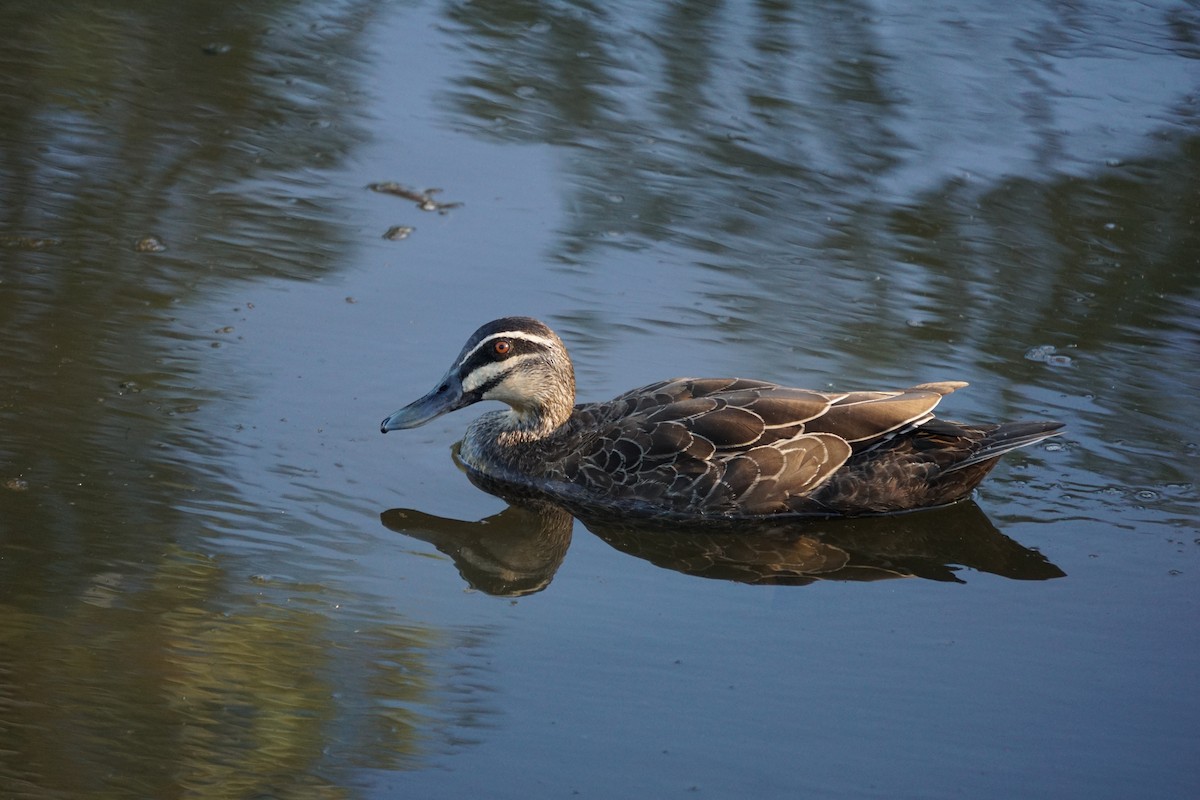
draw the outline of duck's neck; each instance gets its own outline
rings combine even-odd
[[[484,414],[470,426],[464,439],[461,455],[465,462],[485,472],[500,470],[515,470],[522,473],[537,474],[562,445],[561,438],[569,427],[568,423],[574,411],[574,385],[573,372],[568,363],[542,371],[527,370],[519,376],[511,377],[483,398],[505,402],[510,408]]]
[[[568,438],[570,414],[542,415],[507,410],[493,411],[480,416],[469,426],[462,442],[459,455],[464,463],[486,474],[504,478],[540,475],[561,449],[563,437]]]
[[[573,371],[568,363],[564,369],[562,365],[537,371],[531,369],[520,375],[512,377],[485,398],[500,400],[508,405],[510,409],[493,417],[491,434],[499,445],[508,446],[535,442],[550,436],[569,420],[574,409],[575,389]]]
[[[493,434],[498,445],[503,446],[516,446],[533,443],[549,438],[569,420],[573,407],[570,403],[564,406],[512,408],[499,414]]]

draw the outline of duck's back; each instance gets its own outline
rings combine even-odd
[[[542,456],[543,477],[572,485],[577,495],[604,505],[658,510],[679,515],[761,516],[785,513],[840,514],[883,513],[952,502],[968,494],[1003,453],[1052,434],[1060,425],[1054,423],[966,426],[934,419],[932,410],[943,396],[966,384],[959,382],[925,384],[897,392],[825,393],[742,379],[675,379],[634,390],[605,403],[579,405],[562,434]]]

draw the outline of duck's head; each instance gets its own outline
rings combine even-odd
[[[557,335],[540,321],[527,317],[507,317],[484,324],[468,340],[443,378],[432,391],[383,420],[381,432],[417,427],[443,414],[483,400],[497,400],[509,404],[513,413],[512,426],[550,432],[570,416],[574,404],[575,388],[573,368],[565,347]]]

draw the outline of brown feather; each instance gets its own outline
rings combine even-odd
[[[937,392],[908,390],[902,393],[891,394],[850,403],[836,403],[831,405],[826,413],[806,425],[806,430],[832,433],[852,443],[869,442],[899,431],[918,425],[932,417],[932,410],[942,398]]]

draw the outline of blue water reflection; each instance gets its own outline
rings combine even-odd
[[[383,797],[597,793],[656,797],[694,788],[712,795],[1191,797],[1200,783],[1193,751],[1197,548],[1200,366],[1200,268],[1196,263],[1200,175],[1195,96],[1200,16],[1188,2],[954,3],[401,3],[145,4],[6,4],[0,17],[0,795],[33,798],[159,796]],[[544,317],[570,344],[585,401],[676,374],[743,375],[820,388],[903,387],[922,380],[969,379],[945,410],[958,419],[1065,418],[1065,441],[1010,459],[978,494],[988,542],[1068,577],[1018,582],[960,554],[921,562],[937,580],[821,581],[807,588],[710,579],[660,542],[562,527],[510,560],[478,558],[511,539],[428,544],[436,520],[486,520],[505,510],[456,471],[448,450],[467,422],[452,417],[399,440],[376,433],[377,418],[431,382],[479,322],[514,312]],[[462,204],[442,215],[365,187],[388,180]],[[465,562],[502,575],[504,600],[464,587]]]

